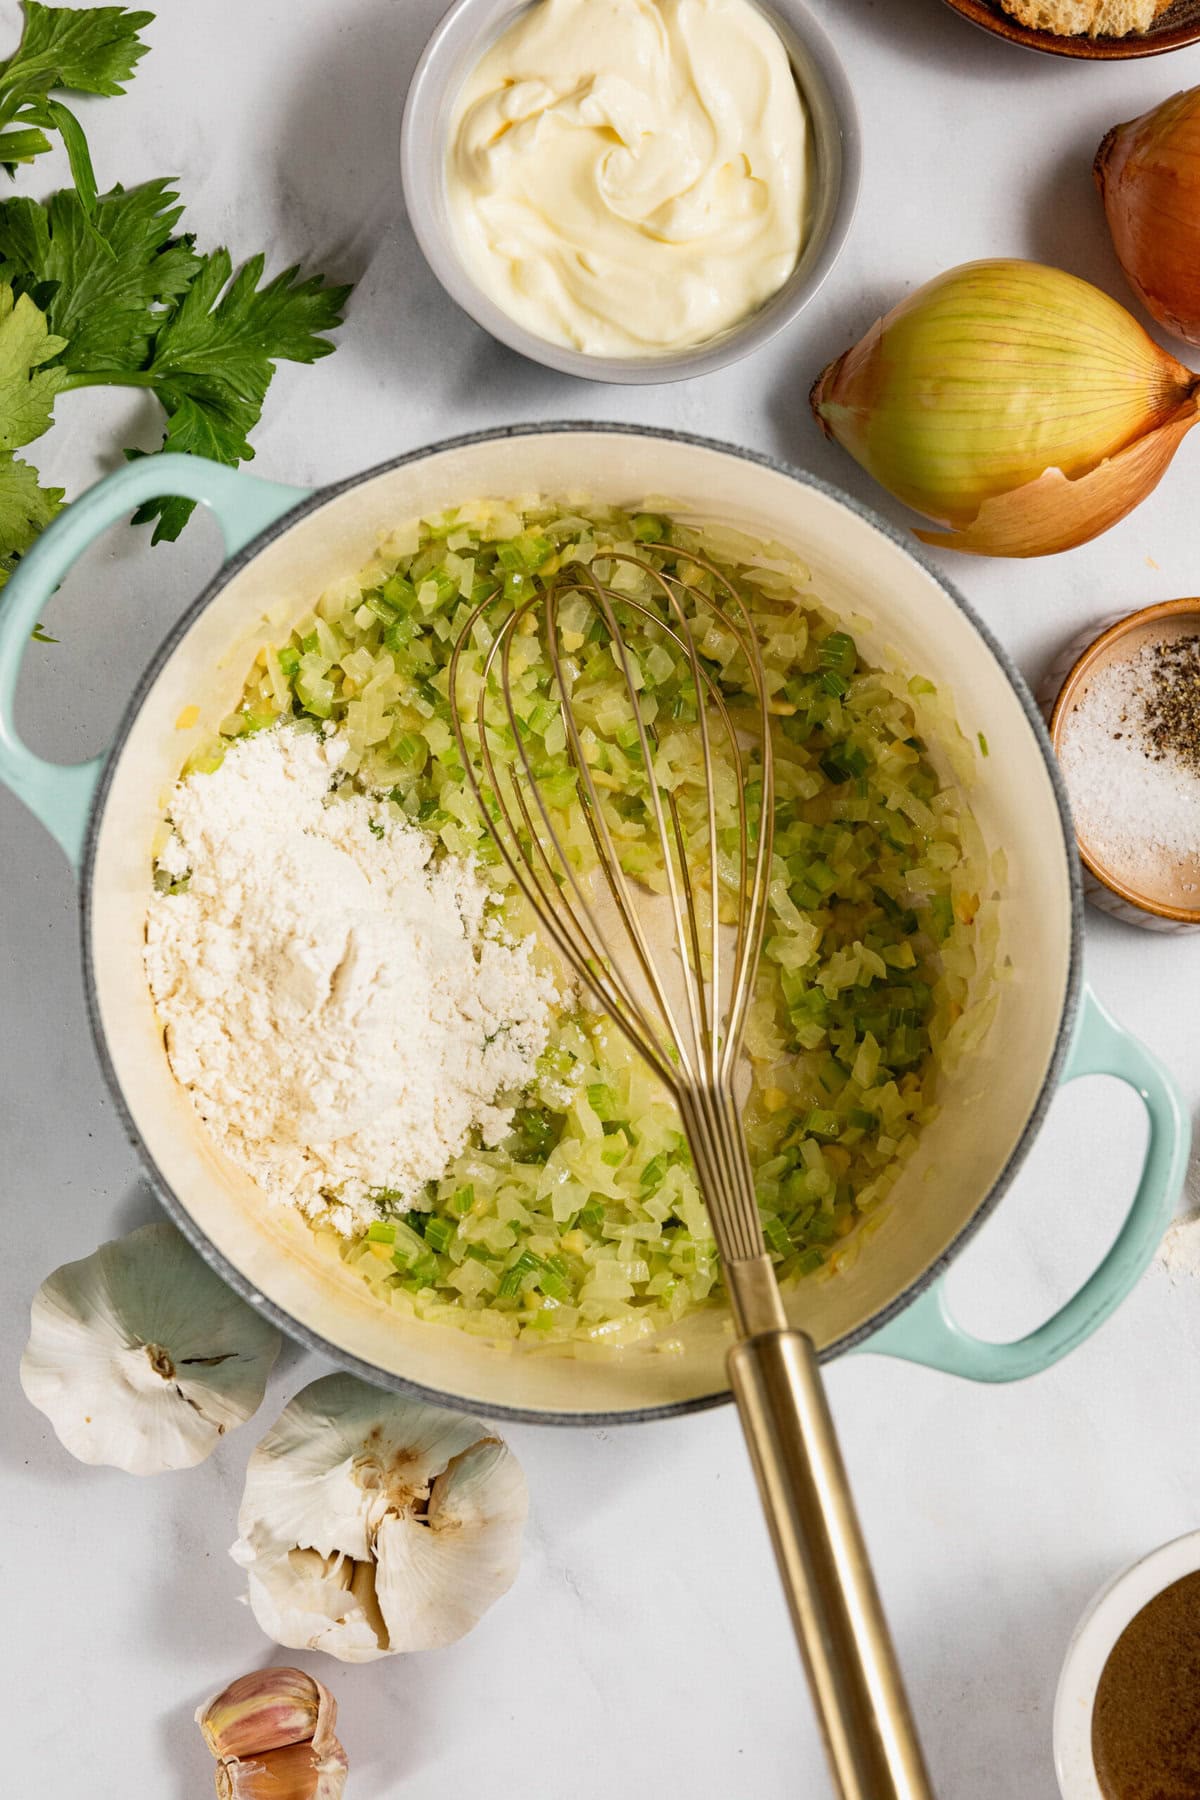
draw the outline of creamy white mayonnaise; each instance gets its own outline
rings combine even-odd
[[[461,254],[476,282],[507,314],[546,340],[597,355],[658,355],[715,337],[761,306],[788,278],[803,246],[807,197],[807,120],[787,54],[775,29],[749,0],[537,0],[486,53],[465,83],[454,114],[447,171],[448,199]]]

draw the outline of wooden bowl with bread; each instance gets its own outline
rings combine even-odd
[[[1126,59],[1161,54],[1200,42],[1200,0],[945,0],[954,11],[991,34],[1042,53],[1091,60]]]

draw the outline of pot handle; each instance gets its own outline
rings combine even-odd
[[[269,483],[207,460],[174,453],[161,453],[134,461],[93,486],[54,520],[23,558],[0,596],[0,777],[57,840],[74,867],[81,859],[91,804],[108,752],[78,764],[53,764],[36,755],[18,738],[13,713],[18,674],[33,630],[53,594],[73,564],[102,532],[147,500],[179,495],[207,504],[220,524],[227,556],[232,556],[262,531],[309,496],[306,490]]]
[[[1136,1090],[1145,1105],[1149,1121],[1149,1142],[1137,1190],[1112,1247],[1083,1285],[1047,1322],[1016,1342],[996,1343],[978,1339],[960,1326],[949,1313],[942,1277],[926,1289],[908,1309],[861,1346],[862,1351],[881,1353],[981,1382],[1013,1382],[1043,1371],[1083,1343],[1120,1305],[1147,1267],[1173,1213],[1183,1181],[1190,1145],[1190,1127],[1171,1076],[1139,1040],[1120,1027],[1085,985],[1076,1029],[1062,1081],[1100,1072],[1115,1075]]]

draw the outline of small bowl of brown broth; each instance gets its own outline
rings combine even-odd
[[[1055,1703],[1054,1740],[1056,1769],[1063,1800],[1200,1800],[1200,1531],[1160,1548],[1103,1589],[1079,1625],[1069,1647]]]

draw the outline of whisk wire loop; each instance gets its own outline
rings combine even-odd
[[[747,851],[748,831],[744,789],[739,785],[739,861],[737,950],[733,977],[731,1010],[723,1050],[726,1076],[730,1074],[740,1049],[753,981],[760,957],[766,917],[766,875],[772,850],[774,809],[774,763],[771,751],[771,717],[766,682],[754,627],[745,603],[724,574],[705,557],[692,551],[690,560],[709,574],[736,609],[736,614],[709,601],[711,611],[734,639],[747,663],[758,710],[757,739],[760,749],[761,807],[753,874],[747,885]],[[677,578],[652,571],[660,581],[693,592]],[[756,897],[747,917],[746,899],[748,891]],[[694,668],[698,662],[695,645],[689,634]]]
[[[459,687],[463,651],[501,591],[487,595],[474,607],[454,647],[449,670],[452,715],[464,772],[517,886],[559,952],[676,1099],[720,1253],[726,1261],[760,1257],[764,1246],[751,1171],[733,1085],[763,935],[774,794],[768,698],[756,634],[745,604],[720,571],[697,554],[687,560],[710,575],[721,600],[638,556],[612,550],[596,561],[641,570],[660,607],[601,580],[593,565],[573,565],[505,613],[484,653],[475,709],[479,770],[466,739]],[[560,607],[579,595],[600,620],[628,702],[643,779],[636,787],[651,840],[656,842],[673,925],[682,1001],[675,1000],[642,916],[644,912],[625,867],[576,714],[576,671],[564,650]],[[584,823],[645,998],[603,924],[542,788],[516,698],[512,653],[538,619]],[[660,740],[641,703],[639,674],[617,608],[682,653],[694,693],[705,811],[690,833],[674,786],[659,769]],[[755,730],[735,721],[715,670],[701,656],[694,624],[706,611],[742,654],[756,702]],[[723,861],[716,791],[723,773],[731,782],[735,821],[732,877]],[[757,751],[761,801],[752,862],[747,788],[753,757],[742,755],[745,735]],[[735,889],[732,970],[722,970],[722,887]],[[729,751],[728,771],[719,770],[712,733],[718,726]],[[499,732],[488,706],[498,688],[506,732]],[[495,740],[511,739],[513,756],[502,764]],[[703,929],[697,889],[706,893],[707,931]],[[726,974],[730,998],[721,1005]]]
[[[659,1077],[673,1088],[674,1076],[669,1063],[660,1056],[649,1020],[644,1017],[617,964],[607,955],[593,910],[570,859],[563,854],[533,769],[512,697],[510,658],[513,637],[520,631],[521,620],[542,602],[536,595],[507,614],[485,657],[476,711],[480,758],[497,810],[493,818],[462,733],[461,715],[456,702],[459,658],[477,620],[500,597],[493,593],[476,606],[451,655],[450,682],[456,733],[467,779],[491,827],[502,856],[525,899],[556,946],[603,1008],[611,1013],[624,1032],[643,1049]],[[530,848],[528,853],[503,799],[504,790],[494,757],[486,714],[489,677],[499,659],[500,686],[525,785],[513,779],[509,783]],[[569,905],[547,905],[546,893],[536,872],[539,863],[556,897],[562,880],[569,883],[591,934],[581,926],[579,914]],[[546,834],[559,853],[552,858],[526,799],[526,790],[532,793]]]
[[[695,946],[695,964],[686,947],[682,959],[684,989],[691,1029],[690,1045],[683,1033],[644,932],[582,744],[567,685],[558,634],[559,590],[552,588],[547,595],[548,649],[559,691],[571,759],[585,787],[589,804],[584,813],[590,826],[604,842],[599,865],[639,959],[680,1060],[683,1080],[693,1083],[703,1078],[701,1053],[706,1039],[707,1010],[698,975],[700,964],[694,894],[686,872],[686,849],[676,807],[670,808],[675,828],[674,854],[664,819],[661,793],[654,769],[654,747],[640,708],[627,645],[619,627],[608,595],[589,568],[586,581],[571,588],[592,597],[609,633],[610,645],[630,696],[651,809],[660,844],[677,937],[686,946]],[[635,609],[653,620],[648,608]],[[682,871],[682,880],[677,874],[677,858]]]

